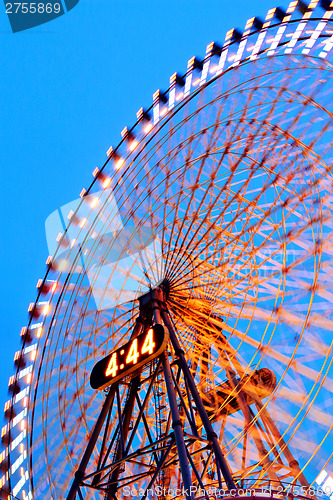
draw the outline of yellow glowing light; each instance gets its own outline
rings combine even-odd
[[[23,405],[25,408],[28,404],[28,399],[29,398],[25,397],[23,399]]]
[[[194,55],[193,57],[189,59],[187,66],[187,68],[191,68],[193,66],[195,59]]]
[[[30,356],[32,361],[34,361],[36,358],[37,352],[38,351],[34,350],[31,352],[31,356]]]
[[[267,20],[272,19],[274,16],[276,9],[277,8],[272,8],[274,9],[270,9],[267,14],[266,19]]]
[[[23,453],[24,449],[24,444],[21,443],[19,446],[19,449],[20,453]]]
[[[181,92],[177,94],[176,99],[178,101],[182,99],[184,95],[184,94],[185,93]]]
[[[116,163],[115,165],[115,169],[118,170],[121,168],[125,161],[123,158],[119,158]]]
[[[70,210],[70,211],[67,216],[67,217],[69,220],[73,217],[74,213],[73,210]]]
[[[55,292],[57,287],[57,283],[56,282],[54,283],[53,284],[51,288],[51,292],[54,293]]]
[[[21,477],[25,476],[24,475],[24,468],[22,467],[21,466],[20,471]]]
[[[168,111],[166,107],[165,107],[161,110],[160,115],[161,116],[165,116],[167,112]]]
[[[47,315],[47,312],[48,314],[50,308],[50,304],[46,304],[43,308],[43,314],[46,315]]]
[[[255,18],[253,17],[251,18],[246,22],[245,29],[247,29],[251,27],[252,27],[253,23]]]
[[[193,86],[197,86],[200,82],[200,80],[198,77],[197,79],[193,81]]]
[[[113,150],[113,149],[112,145],[107,151],[107,153],[106,153],[108,157],[112,154]]]
[[[98,200],[99,201],[97,197],[93,197],[90,201],[90,205],[92,209],[93,208],[98,204]]]
[[[37,329],[37,333],[36,335],[39,339],[41,337],[42,333],[42,327],[40,327]]]
[[[86,189],[84,188],[83,188],[80,193],[80,196],[81,198],[84,197],[85,193],[86,193]]]
[[[111,178],[108,177],[104,179],[102,183],[102,185],[103,189],[107,188],[109,185],[111,181]]]
[[[294,1],[292,1],[289,6],[286,12],[289,14],[290,13],[294,12],[295,9],[297,5],[298,1],[298,0]]]
[[[153,126],[150,122],[149,125],[148,123],[144,129],[144,132],[147,134],[152,130]]]
[[[22,420],[20,423],[20,429],[23,430],[25,429],[25,420]]]
[[[32,374],[30,373],[26,376],[26,380],[27,384],[30,384],[32,378]]]
[[[134,140],[130,143],[129,147],[130,151],[132,151],[138,146],[138,142],[135,140]]]

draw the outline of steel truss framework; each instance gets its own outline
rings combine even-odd
[[[205,402],[196,385],[193,375],[194,367],[190,367],[178,339],[166,307],[167,286],[166,282],[140,299],[140,313],[131,335],[132,339],[155,324],[164,324],[168,329],[173,353],[164,352],[158,359],[148,378],[143,381],[137,372],[130,381],[121,381],[111,385],[67,497],[67,500],[84,499],[84,489],[95,489],[106,495],[105,500],[113,500],[137,484],[143,485],[139,490],[140,498],[144,500],[158,485],[164,498],[173,483],[172,472],[176,466],[180,467],[182,482],[176,485],[180,497],[193,498],[194,491],[207,492],[209,487],[225,491],[241,489],[246,485],[242,477],[234,477],[224,455],[220,440],[211,421],[222,417],[208,410],[207,397]],[[224,411],[223,418],[234,411],[242,411],[246,423],[243,441],[243,462],[247,451],[248,429],[257,448],[262,470],[257,475],[260,484],[283,488],[285,483],[299,484],[308,491],[309,484],[261,400],[263,387],[237,383],[243,374],[240,365],[234,357],[233,362],[234,369],[226,368],[227,386],[235,396],[231,398],[225,391],[225,399],[230,399],[229,410]],[[149,401],[153,396],[158,378],[166,390],[167,404],[161,409],[170,408],[163,431],[157,440],[151,433],[145,413]],[[148,442],[145,446],[135,446],[137,432],[140,427],[144,427]],[[94,472],[84,473],[96,447],[98,455],[97,467]],[[129,464],[140,464],[143,471],[137,474],[125,473]],[[144,398],[140,397],[139,389],[142,384],[147,386]],[[226,340],[225,359],[230,355],[231,347]],[[122,405],[120,389],[123,384],[126,394]],[[278,462],[271,462],[269,449],[278,458]],[[115,417],[118,423],[115,430],[109,424]],[[251,485],[256,487],[256,479]],[[254,404],[257,413],[252,409]]]

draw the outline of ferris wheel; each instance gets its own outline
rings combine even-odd
[[[15,355],[15,372],[9,381],[10,398],[5,405],[6,423],[2,430],[1,487],[3,499],[92,499],[237,497],[329,497],[333,494],[332,455],[332,331],[333,327],[332,260],[333,197],[332,154],[333,118],[332,95],[333,2],[312,0],[309,5],[293,0],[285,12],[280,7],[269,10],[265,19],[249,18],[244,31],[230,29],[223,43],[209,43],[204,59],[190,58],[185,75],[173,74],[167,92],[156,91],[151,108],[140,109],[134,127],[123,129],[121,144],[108,150],[105,166],[94,169],[94,181],[79,197],[51,215],[45,224],[50,234],[57,230],[45,277],[38,282],[37,300],[29,306],[29,324],[21,331],[22,347]]]

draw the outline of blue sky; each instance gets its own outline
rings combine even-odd
[[[188,59],[193,56],[204,57],[206,45],[212,41],[223,41],[226,31],[233,27],[243,28],[247,19],[255,15],[264,17],[268,9],[276,5],[268,0],[236,0],[232,2],[221,0],[80,0],[79,4],[67,14],[49,23],[27,31],[12,34],[3,3],[0,10],[1,68],[0,86],[1,118],[0,150],[2,175],[1,198],[1,294],[2,318],[0,362],[0,406],[7,400],[7,380],[12,373],[14,351],[20,348],[19,334],[21,327],[26,325],[28,304],[36,298],[36,282],[44,275],[47,250],[44,227],[45,219],[55,209],[77,197],[82,188],[90,184],[94,168],[104,163],[109,146],[118,144],[122,127],[134,124],[137,109],[151,105],[153,91],[167,87],[170,75],[176,71],[185,72]],[[286,6],[288,2],[282,0],[281,5]]]

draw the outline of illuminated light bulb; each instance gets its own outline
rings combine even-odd
[[[57,283],[56,282],[54,283],[53,284],[51,288],[51,292],[54,293],[55,292],[57,287]]]
[[[254,46],[249,46],[246,50],[249,52],[253,50]]]
[[[20,474],[22,478],[24,475],[24,469],[22,466],[20,469]]]
[[[111,178],[107,177],[103,180],[102,185],[103,189],[107,188],[109,185],[111,181]]]
[[[83,198],[86,193],[86,189],[84,187],[80,193],[80,197]]]
[[[178,101],[182,99],[184,95],[183,91],[182,93],[181,91],[178,95],[177,93],[176,100],[177,101]]]
[[[132,151],[138,146],[138,142],[135,140],[134,140],[130,143],[129,147],[130,151]]]
[[[38,351],[34,350],[31,352],[31,356],[30,356],[32,361],[34,361],[36,358],[37,352]]]
[[[168,111],[166,107],[165,107],[161,110],[160,115],[161,116],[165,116],[167,112]]]
[[[144,129],[144,132],[147,134],[152,130],[153,126],[151,123],[148,123]]]
[[[47,315],[47,312],[48,314],[50,308],[50,304],[46,304],[43,308],[43,314],[46,315]]]
[[[118,170],[121,168],[125,161],[124,159],[120,157],[115,164],[115,169]]]
[[[30,384],[32,378],[32,374],[30,373],[29,373],[26,378],[27,385],[28,384]]]
[[[25,397],[23,399],[23,405],[25,408],[28,404],[28,399],[29,398]]]
[[[26,495],[25,490],[22,490],[22,496],[23,500],[26,500],[27,496]]]
[[[67,216],[67,217],[69,220],[73,217],[74,213],[73,210],[70,210],[70,211]]]
[[[82,229],[83,227],[87,221],[87,219],[85,218],[83,219],[82,219],[79,225]]]
[[[42,333],[42,327],[39,327],[37,330],[36,336],[39,338],[41,337]]]
[[[65,259],[60,259],[57,263],[57,270],[61,272],[62,273],[67,273],[65,272],[69,271],[70,266],[68,261]]]
[[[90,201],[90,205],[92,209],[93,208],[98,204],[98,200],[99,201],[97,197],[93,197]]]
[[[76,242],[76,239],[73,239],[71,242],[70,247],[73,248]]]
[[[24,451],[24,444],[22,443],[19,445],[19,449],[20,453],[23,453]]]
[[[228,61],[233,61],[235,59],[236,55],[231,55],[228,59]]]
[[[60,232],[57,237],[56,240],[58,243],[61,239],[63,234]]]
[[[20,423],[20,429],[23,430],[25,429],[25,420],[22,420]]]
[[[209,71],[211,73],[215,73],[217,70],[218,66],[216,65],[211,65]]]
[[[192,85],[195,86],[196,86],[200,83],[200,79],[198,77],[197,79],[193,81]]]

